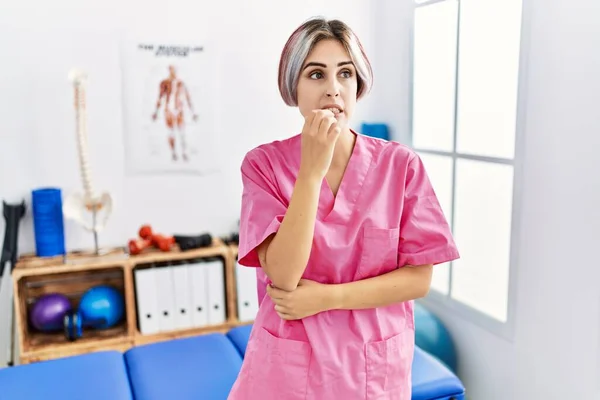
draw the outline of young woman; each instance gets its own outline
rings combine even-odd
[[[370,64],[358,39],[348,26],[337,20],[311,19],[300,26],[290,37],[282,53],[279,69],[279,88],[286,105],[297,106],[305,121],[301,132],[285,140],[264,144],[248,152],[241,166],[243,190],[239,251],[239,264],[257,268],[260,308],[254,323],[241,370],[229,396],[229,400],[362,399],[411,400],[411,369],[414,345],[413,300],[428,294],[433,266],[459,257],[452,235],[420,158],[406,146],[361,135],[348,126],[358,101],[369,91],[372,80]]]

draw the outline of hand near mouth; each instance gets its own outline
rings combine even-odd
[[[300,170],[300,175],[304,177],[313,178],[321,180],[325,177],[329,169],[333,155],[335,144],[341,132],[341,128],[339,127],[335,116],[341,112],[340,106],[328,105],[328,109],[314,110],[306,117],[302,133],[301,161]]]

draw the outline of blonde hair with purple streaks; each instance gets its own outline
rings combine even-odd
[[[358,38],[346,24],[338,20],[328,20],[319,17],[310,19],[297,28],[289,38],[283,49],[279,63],[278,84],[281,95],[285,103],[290,106],[297,106],[297,84],[303,64],[313,48],[320,40],[329,39],[339,40],[349,54],[355,66],[357,73],[357,100],[369,92],[372,85],[373,77],[371,65]]]

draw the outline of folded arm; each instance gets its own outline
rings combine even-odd
[[[424,297],[428,294],[430,288],[433,266],[429,264],[417,266],[405,266],[382,275],[357,281],[347,283],[330,285],[330,309],[363,309],[380,307]]]
[[[300,319],[326,311],[333,310],[352,310],[382,307],[397,303],[424,297],[429,291],[433,267],[430,265],[406,266],[380,276],[343,284],[324,284],[309,280],[301,279],[296,289],[288,291],[269,285],[267,289],[267,293],[273,301],[275,310],[282,319],[291,320]]]

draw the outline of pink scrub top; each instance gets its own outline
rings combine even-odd
[[[373,309],[328,311],[296,321],[283,321],[274,310],[274,304],[266,292],[268,278],[260,267],[256,247],[266,238],[277,231],[283,219],[292,194],[300,163],[301,134],[288,139],[261,145],[247,153],[241,167],[243,186],[238,262],[244,266],[257,267],[259,310],[252,329],[241,370],[229,396],[228,400],[349,400],[360,399],[411,400],[411,370],[414,346],[413,300]],[[344,283],[374,277],[406,265],[438,264],[457,259],[459,255],[449,227],[421,161],[416,153],[402,144],[369,137],[354,132],[357,136],[354,148],[338,192],[335,198],[325,179],[322,183],[311,254],[303,278],[327,284]]]

